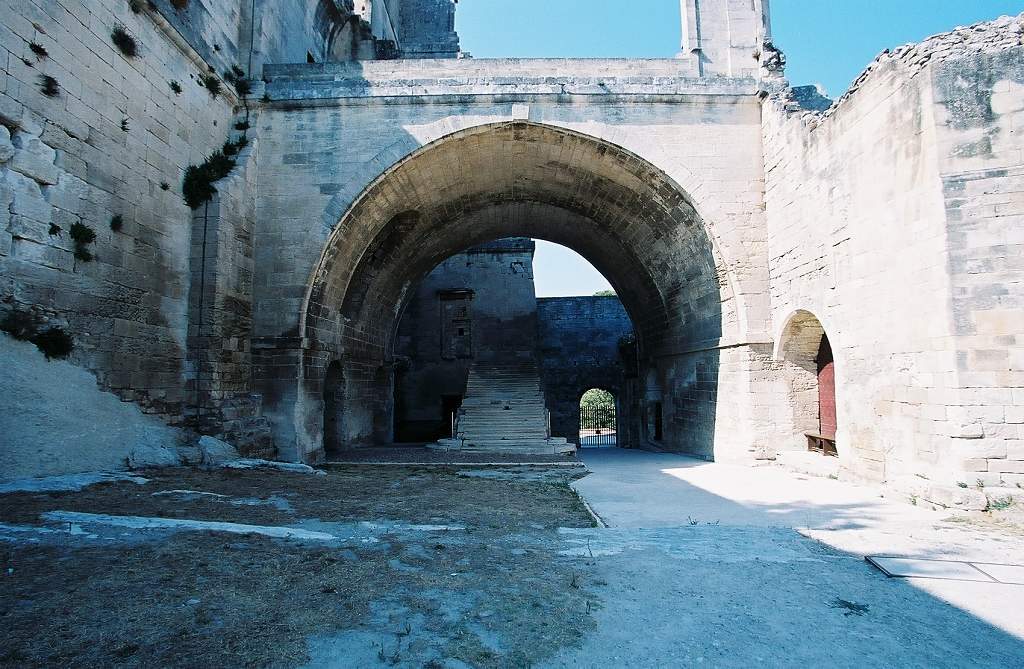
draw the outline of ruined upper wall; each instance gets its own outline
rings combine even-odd
[[[883,51],[867,66],[846,91],[831,107],[820,114],[808,113],[806,120],[813,124],[834,114],[861,91],[873,79],[892,69],[897,69],[904,78],[911,79],[932,67],[952,61],[987,58],[1024,44],[1024,13],[1017,16],[1002,16],[995,20],[956,28],[952,31],[931,36],[919,43],[911,43]],[[787,112],[814,111],[800,107],[796,96],[782,77],[785,60],[784,56],[769,44],[764,50],[761,61],[767,89],[775,100],[787,105]]]
[[[252,60],[252,71],[258,74],[263,63],[305,63],[309,57],[318,62],[329,60],[331,47],[338,32],[348,26],[352,11],[352,0],[315,0],[302,2],[274,0],[257,0],[254,6],[253,27],[254,40]],[[248,23],[243,21],[242,27],[243,35],[241,43],[246,44],[245,31]]]
[[[764,128],[765,172],[773,330],[778,334],[795,309],[811,311],[822,323],[835,349],[841,444],[845,443],[856,473],[878,478],[929,472],[993,485],[1024,470],[1020,425],[1023,396],[1016,391],[1024,382],[1024,342],[1013,335],[1024,327],[1022,244],[1024,169],[1020,129],[1024,115],[1024,19],[1023,15],[965,27],[881,54],[838,102],[822,113],[803,109],[782,77],[780,55],[766,48]]]
[[[247,51],[243,56],[240,39],[243,17],[248,17],[251,0],[154,0],[152,4],[163,18],[197,54],[217,72],[228,70],[233,65],[244,66],[247,62]]]
[[[305,63],[310,56],[317,62],[327,61],[332,39],[341,27],[346,26],[352,13],[351,0],[315,0],[299,2],[295,0],[179,0],[153,0],[153,6],[191,48],[217,72],[223,72],[237,65],[256,79],[264,63]]]

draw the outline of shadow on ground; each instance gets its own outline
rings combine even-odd
[[[639,667],[670,666],[1003,667],[1020,665],[1024,641],[904,581],[887,578],[855,554],[835,549],[772,523],[739,526],[708,519],[655,528],[598,528],[570,485],[573,475],[560,468],[388,467],[352,464],[319,476],[284,472],[163,470],[146,473],[149,483],[111,482],[72,493],[0,494],[0,616],[6,636],[0,659],[3,666],[334,667]],[[271,539],[258,534],[128,529],[98,521],[47,522],[40,514],[55,511],[222,521],[301,528],[329,535],[320,541]],[[605,487],[613,503],[643,492],[644,476],[624,465],[619,485],[599,472],[572,484]],[[765,510],[719,497],[721,514],[765,514]],[[852,501],[826,511],[854,523],[861,512]],[[672,489],[690,485],[657,468],[646,477],[670,479]],[[666,500],[648,487],[650,506]]]

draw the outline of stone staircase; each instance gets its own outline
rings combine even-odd
[[[428,447],[443,450],[453,450],[531,454],[558,454],[575,452],[575,446],[563,438],[548,437],[547,412],[536,363],[532,355],[499,360],[476,360],[470,370],[465,397],[458,413],[457,432],[454,438],[442,440]]]

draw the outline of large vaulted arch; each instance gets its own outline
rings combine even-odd
[[[404,158],[369,185],[339,221],[311,275],[300,328],[305,342],[299,381],[298,423],[307,460],[322,452],[323,380],[330,364],[343,367],[346,438],[353,446],[389,440],[392,344],[404,306],[417,282],[442,260],[470,246],[503,237],[528,235],[572,247],[596,266],[615,287],[636,327],[642,363],[658,380],[637,399],[671,423],[661,431],[670,448],[712,454],[718,383],[718,350],[723,341],[738,341],[741,316],[730,279],[729,265],[717,249],[712,229],[682,187],[642,158],[608,142],[565,129],[521,120],[470,128],[440,139]]]

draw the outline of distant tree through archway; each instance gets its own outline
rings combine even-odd
[[[606,390],[596,388],[592,388],[583,393],[580,400],[580,417],[579,444],[580,448],[597,447],[612,447],[617,445],[617,421],[616,400],[613,394]]]

